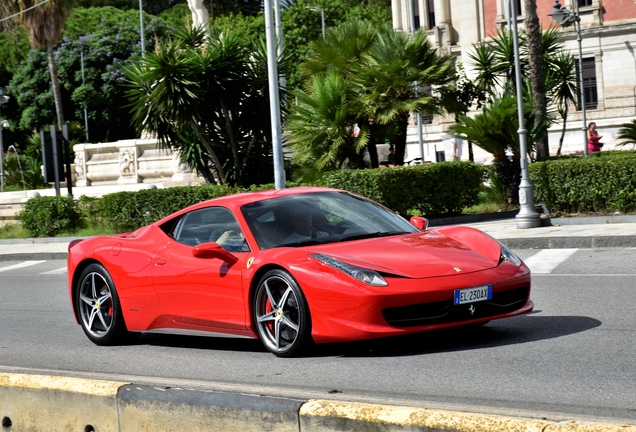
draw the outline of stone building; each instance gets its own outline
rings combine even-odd
[[[581,24],[584,81],[587,121],[595,121],[608,149],[616,143],[615,137],[621,124],[634,120],[636,112],[636,0],[559,0],[562,6],[573,12],[578,1]],[[416,29],[421,27],[426,30],[432,43],[440,50],[454,54],[464,65],[468,76],[472,76],[468,54],[475,43],[485,40],[507,25],[506,0],[412,0]],[[445,149],[449,155],[449,145],[444,132],[453,119],[442,119],[434,118],[424,122],[425,156],[427,160],[434,159],[435,150]],[[583,150],[582,113],[579,107],[572,106],[568,117],[563,153],[575,153]],[[411,31],[410,0],[392,0],[393,27],[399,31]],[[537,12],[543,28],[555,25],[548,14],[553,10],[554,0],[536,0]],[[578,57],[577,34],[573,26],[561,29],[564,46]],[[550,129],[549,136],[551,154],[556,154],[562,125],[558,122]],[[417,129],[414,124],[409,133],[410,155],[419,155]],[[523,0],[515,0],[519,14],[519,28],[523,28],[524,10]],[[488,160],[488,155],[481,154],[476,150],[476,159]],[[464,151],[463,158],[468,157]]]

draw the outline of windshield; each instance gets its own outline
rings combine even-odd
[[[372,201],[346,192],[318,192],[274,198],[245,205],[240,209],[261,249],[265,249],[280,246],[300,246],[348,241],[360,239],[419,232],[416,228],[403,218]]]

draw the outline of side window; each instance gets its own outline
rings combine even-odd
[[[182,216],[175,229],[173,236],[176,241],[192,246],[207,242],[215,242],[227,250],[233,252],[248,252],[249,248],[246,242],[243,234],[235,218],[231,212],[225,208],[221,207],[210,207],[193,211]]]

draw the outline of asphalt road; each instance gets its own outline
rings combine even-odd
[[[73,320],[68,299],[64,261],[46,261],[20,268],[8,268],[21,262],[0,261],[0,371],[54,374],[129,381],[134,383],[316,398],[341,399],[543,417],[551,419],[610,418],[634,423],[636,419],[636,277],[636,249],[606,249],[554,250],[527,250],[517,251],[534,269],[532,297],[537,307],[531,315],[492,322],[482,328],[442,331],[380,341],[320,346],[304,358],[280,359],[266,352],[258,341],[158,335],[143,335],[133,346],[99,347],[92,344]]]

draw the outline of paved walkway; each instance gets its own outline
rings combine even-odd
[[[469,223],[463,224],[482,230],[513,249],[587,248],[624,247],[636,247],[636,217],[624,219],[610,218],[571,218],[564,220],[552,219],[553,226],[545,226],[527,229],[516,229],[516,219],[510,218],[487,222]],[[66,259],[68,243],[75,238],[45,238],[0,240],[0,260]],[[617,220],[628,222],[612,223]]]

